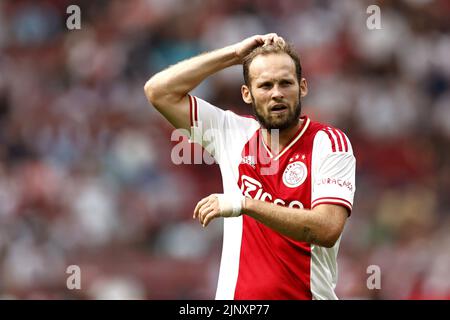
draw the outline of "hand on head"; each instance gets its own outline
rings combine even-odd
[[[270,33],[263,35],[257,35],[247,38],[240,42],[234,45],[236,54],[241,61],[253,50],[258,47],[267,45],[276,44],[285,45],[285,40],[280,36],[275,33]]]

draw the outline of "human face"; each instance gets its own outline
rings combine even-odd
[[[242,88],[242,95],[245,102],[252,104],[257,118],[263,128],[268,129],[277,129],[282,130],[291,128],[299,123],[299,118],[301,111],[301,104],[300,97],[306,95],[307,90],[305,78],[299,84],[296,73],[295,64],[291,57],[284,53],[274,53],[266,55],[260,55],[254,58],[249,67],[250,88],[244,85]]]

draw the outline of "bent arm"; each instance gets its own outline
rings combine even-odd
[[[144,87],[145,93],[150,103],[171,123],[177,128],[182,128],[189,129],[190,125],[189,120],[189,99],[186,95],[201,83],[205,79],[209,76],[221,70],[238,63],[237,57],[235,53],[234,47],[230,46],[211,52],[203,54],[181,62],[158,73],[148,80]]]
[[[249,216],[278,232],[297,241],[306,242],[329,248],[333,247],[340,236],[343,230],[348,214],[347,208],[339,205],[329,204],[322,204],[315,206],[312,210],[306,209],[290,208],[263,201],[236,195],[222,195],[212,194],[199,201],[194,210],[193,218],[198,218],[201,224],[205,227],[215,218],[236,216],[235,211]]]
[[[315,207],[311,210],[285,207],[262,201],[246,198],[242,213],[247,215],[255,219],[274,230],[297,241],[302,241],[329,248],[335,244],[342,232],[348,215],[347,209],[338,205],[323,204]]]
[[[149,79],[144,86],[145,93],[148,100],[169,122],[177,128],[190,129],[189,104],[189,100],[188,93],[196,87],[209,76],[219,71],[236,64],[242,63],[242,59],[252,50],[256,47],[276,41],[284,41],[275,34],[268,34],[266,35],[257,35],[246,39],[236,44],[229,46],[185,60],[158,73]]]

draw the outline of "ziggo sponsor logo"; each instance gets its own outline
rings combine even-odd
[[[273,196],[269,193],[263,190],[262,185],[259,181],[246,175],[242,175],[240,179],[241,184],[240,188],[243,195],[254,199],[264,201],[271,202],[277,205],[287,206],[284,200],[278,198],[273,200]],[[299,200],[294,200],[288,204],[288,207],[293,208],[299,208],[303,210],[304,206]]]

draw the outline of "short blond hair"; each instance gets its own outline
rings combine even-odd
[[[244,81],[247,86],[251,85],[250,84],[249,66],[255,57],[261,55],[275,54],[284,53],[290,56],[294,62],[298,81],[300,83],[302,75],[302,69],[299,56],[295,51],[292,44],[283,42],[277,42],[277,43],[265,45],[257,47],[246,56],[243,61],[243,71]]]

